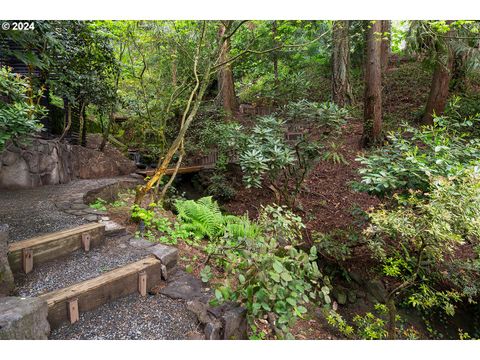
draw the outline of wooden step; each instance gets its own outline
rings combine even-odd
[[[127,295],[137,292],[141,292],[144,294],[161,282],[161,261],[154,256],[150,256],[146,258],[106,273],[98,277],[58,290],[39,296],[48,302],[48,320],[52,328],[56,328],[63,323],[69,321],[74,323],[79,315],[71,310],[73,305],[79,313],[92,310],[106,303]]]
[[[64,256],[78,249],[83,247],[82,238],[90,238],[90,248],[97,246],[104,240],[105,225],[97,223],[92,223],[70,229],[44,235],[26,240],[13,243],[9,245],[8,252],[8,257],[11,269],[14,273],[25,272],[29,272],[33,266]]]

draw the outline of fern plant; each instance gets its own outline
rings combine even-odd
[[[222,214],[217,202],[213,200],[211,196],[200,199],[196,201],[192,200],[177,200],[175,206],[178,212],[178,217],[182,223],[182,228],[193,233],[196,237],[203,238],[205,237],[211,240],[213,240],[227,234],[235,239],[246,237],[252,239],[256,237],[260,232],[259,226],[250,222],[247,216],[239,217],[231,215],[224,215]]]
[[[201,198],[197,201],[191,200],[178,200],[175,202],[175,206],[178,212],[178,216],[182,221],[186,230],[190,231],[200,238],[207,237],[211,239],[215,238],[221,235],[223,228],[224,219],[217,203],[210,197]]]

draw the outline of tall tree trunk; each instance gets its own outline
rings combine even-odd
[[[364,125],[362,141],[364,147],[370,146],[380,141],[382,132],[382,112],[381,81],[381,21],[374,21],[369,24],[367,31],[367,42],[366,46],[367,54],[365,68],[364,112]]]
[[[83,147],[87,146],[87,124],[86,109],[86,105],[84,105],[83,110],[81,114],[82,119],[83,119],[82,123],[81,140],[81,144]]]
[[[381,23],[382,40],[381,47],[381,63],[382,71],[384,72],[388,67],[389,60],[391,51],[391,20],[382,20]]]
[[[349,20],[340,20],[333,23],[333,42],[332,65],[332,87],[333,101],[340,106],[350,105],[353,101],[353,95],[350,80],[350,59],[349,36]]]
[[[424,115],[422,121],[423,123],[428,125],[433,124],[433,115],[440,115],[444,112],[449,93],[449,87],[454,61],[454,54],[447,40],[442,41],[444,42],[437,42],[436,47],[436,62],[433,74],[429,97],[426,106]],[[446,36],[453,36],[454,32],[451,28],[447,33]],[[447,24],[451,24],[452,21],[447,21]]]
[[[225,63],[220,69],[218,73],[219,101],[223,106],[225,112],[230,115],[235,114],[238,110],[238,104],[236,98],[232,67],[231,63]],[[219,38],[221,49],[219,62],[222,63],[229,60],[230,44],[230,38],[224,39],[223,37],[227,29],[223,23],[220,23],[219,34]]]
[[[278,65],[278,53],[275,49],[272,53],[273,62],[274,76],[274,80],[275,86],[278,86],[279,82]],[[279,45],[277,39],[277,33],[278,35],[277,28],[277,21],[273,19],[272,26],[272,32],[274,47],[276,47]]]

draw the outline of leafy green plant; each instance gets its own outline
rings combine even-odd
[[[316,263],[317,255],[315,246],[307,253],[290,246],[283,248],[273,239],[266,239],[261,237],[254,240],[246,240],[240,250],[228,250],[225,255],[229,260],[226,266],[226,271],[236,275],[238,279],[236,286],[231,286],[228,282],[224,285],[217,288],[215,295],[218,302],[227,301],[238,301],[244,304],[247,309],[249,323],[253,324],[254,320],[270,313],[274,314],[275,321],[272,325],[276,336],[281,338],[290,337],[289,329],[295,322],[297,318],[302,318],[307,312],[305,305],[312,301],[325,304],[330,304],[330,294],[329,279],[321,274]]]
[[[297,246],[301,245],[302,237],[302,232],[304,231],[305,227],[300,216],[296,215],[285,206],[273,204],[273,205],[262,206],[261,209],[258,220],[261,225],[264,232],[267,236],[275,238],[281,246],[285,246],[289,245],[293,246]]]
[[[304,180],[315,164],[319,157],[320,146],[318,142],[303,139],[293,145],[288,144],[284,138],[284,121],[273,116],[257,117],[257,123],[248,135],[236,136],[232,141],[237,140],[235,146],[239,155],[239,161],[243,174],[243,180],[247,188],[260,188],[264,186],[270,188],[275,194],[277,202],[293,207]]]
[[[349,164],[346,160],[342,153],[340,152],[341,148],[341,144],[335,143],[336,142],[331,142],[329,146],[329,149],[324,152],[323,157],[322,155],[323,160],[329,161],[335,164],[342,164],[347,165]]]
[[[122,207],[126,206],[128,204],[125,201],[121,200],[116,200],[114,201],[109,205],[115,208]]]
[[[193,235],[187,228],[178,223],[172,223],[167,217],[161,216],[155,212],[156,203],[150,203],[147,209],[141,207],[137,205],[133,205],[131,211],[131,219],[138,222],[143,221],[145,228],[145,232],[143,236],[152,242],[157,241],[167,244],[173,245],[177,244],[179,238],[187,242]]]
[[[106,205],[107,203],[107,201],[106,201],[101,198],[97,198],[94,202],[89,205],[89,207],[98,210],[103,211],[107,211]]]
[[[215,199],[224,200],[224,201],[229,200],[234,198],[236,194],[235,190],[230,184],[223,173],[217,171],[210,179],[211,182],[207,189],[207,192],[212,195]]]
[[[353,254],[353,249],[364,241],[361,235],[358,234],[356,229],[354,230],[346,230],[338,229],[327,233],[313,232],[312,237],[315,245],[319,253],[325,258],[339,262],[345,261],[351,258]]]
[[[209,282],[212,276],[211,267],[208,265],[207,265],[201,270],[200,275],[202,282],[207,283]]]
[[[25,78],[13,73],[10,68],[0,66],[0,97],[2,101],[0,101],[0,153],[4,148],[9,139],[15,143],[23,142],[29,136],[41,130],[43,126],[39,121],[46,113],[45,109],[39,105],[37,100],[42,96],[42,90],[33,96],[30,82]]]
[[[281,114],[291,121],[296,122],[303,120],[312,123],[317,126],[324,128],[329,131],[338,132],[342,126],[346,124],[346,119],[349,115],[348,110],[340,107],[336,104],[332,102],[317,103],[303,99],[299,101],[289,103],[282,109]]]
[[[388,339],[387,322],[385,318],[388,312],[388,310],[386,306],[382,304],[375,304],[373,312],[368,312],[363,315],[356,314],[352,320],[352,324],[349,324],[338,312],[331,310],[330,311],[327,316],[327,321],[329,325],[338,329],[342,335],[350,339],[379,340]],[[395,320],[401,325],[397,332],[400,334],[399,338],[404,339],[418,339],[420,334],[412,327],[407,327],[401,317],[397,315]]]

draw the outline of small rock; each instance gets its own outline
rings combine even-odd
[[[101,217],[101,220],[104,221],[108,221],[111,219],[109,217],[105,216]]]
[[[221,340],[221,325],[216,322],[211,322],[213,323],[207,323],[204,330],[205,334],[205,339],[208,340]]]
[[[187,309],[192,312],[196,315],[199,322],[203,324],[206,324],[213,321],[214,319],[213,317],[208,314],[208,304],[202,302],[197,300],[192,300],[187,302]]]
[[[187,334],[186,336],[188,340],[205,340],[205,335],[197,332],[196,331],[192,331],[188,333]]]
[[[375,279],[368,281],[365,285],[366,291],[375,298],[378,302],[383,303],[385,303],[388,294],[381,280],[377,279]]]
[[[353,290],[349,290],[347,293],[347,297],[349,302],[353,304],[354,303],[356,302],[357,298],[356,292]]]
[[[176,265],[178,256],[178,252],[177,248],[174,247],[161,244],[159,244],[150,248],[149,251],[159,259],[162,263],[162,264],[166,265],[168,269],[172,268]]]
[[[334,289],[332,292],[333,297],[337,300],[338,304],[343,305],[345,305],[347,302],[347,295],[343,288],[337,287],[338,288],[334,288]]]
[[[247,333],[247,327],[246,308],[238,306],[225,313],[223,317],[222,322],[224,326],[224,340],[244,340],[248,338]]]
[[[97,215],[86,215],[88,216],[84,216],[85,220],[92,222],[97,221]]]
[[[364,284],[363,283],[363,280],[361,274],[355,271],[350,271],[349,274],[350,278],[355,282],[360,285]]]

